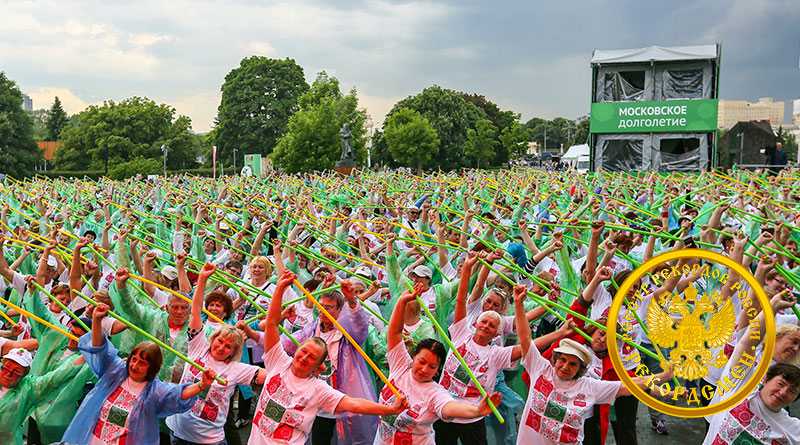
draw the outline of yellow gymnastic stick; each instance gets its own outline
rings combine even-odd
[[[372,360],[369,358],[360,346],[341,325],[319,302],[297,279],[293,280],[293,284],[302,291],[309,300],[311,300],[321,313],[325,315],[351,344],[370,366],[384,383],[397,397],[402,397],[398,390],[388,379]]]
[[[77,342],[79,339],[74,335],[33,314],[22,308],[0,297],[0,302],[14,309],[18,312],[60,333],[68,338],[73,340]]]

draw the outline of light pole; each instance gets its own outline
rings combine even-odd
[[[237,150],[235,146],[233,148],[233,169],[234,175],[236,172],[236,158]]]
[[[166,164],[167,158],[168,148],[166,145],[162,144],[161,146],[161,150],[163,154],[163,173],[166,179],[167,173],[167,169]]]
[[[742,164],[743,156],[743,147],[744,137],[744,133],[742,130],[738,135],[740,139],[740,147],[739,158],[739,162],[740,166]]]

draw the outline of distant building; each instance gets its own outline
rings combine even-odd
[[[784,110],[784,101],[775,101],[770,97],[759,98],[757,102],[751,102],[740,100],[720,100],[718,111],[718,127],[722,129],[730,129],[739,122],[760,121],[768,121],[773,128],[777,128],[783,124],[785,111]]]
[[[776,138],[770,123],[766,120],[756,121],[738,122],[721,138],[719,146],[720,166],[729,167],[735,164],[742,165],[754,165],[765,164],[768,155],[773,152],[775,148]]]
[[[793,103],[793,123],[798,126],[800,126],[800,99],[796,99]]]
[[[29,112],[33,111],[33,103],[31,97],[25,94],[23,94],[23,99],[22,103],[23,107],[24,110]]]

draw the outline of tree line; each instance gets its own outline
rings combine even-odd
[[[0,72],[0,172],[23,176],[31,174],[42,156],[33,140],[58,140],[62,143],[54,158],[55,169],[63,171],[102,171],[113,177],[158,173],[162,168],[162,146],[167,148],[166,166],[169,170],[190,169],[210,164],[211,145],[217,146],[217,159],[227,167],[242,165],[245,153],[257,153],[270,157],[276,167],[291,173],[333,168],[340,155],[339,129],[347,122],[352,132],[352,143],[358,163],[365,166],[369,145],[373,165],[449,170],[464,167],[505,166],[510,160],[526,155],[529,141],[537,141],[550,149],[586,142],[589,125],[562,118],[550,120],[535,118],[523,123],[518,113],[502,109],[483,95],[461,92],[433,85],[396,103],[379,128],[373,128],[366,110],[359,107],[357,90],[342,91],[339,79],[322,71],[309,86],[302,67],[293,60],[254,56],[245,58],[227,74],[221,87],[222,97],[212,131],[204,135],[195,134],[191,128],[191,120],[166,104],[159,104],[147,97],[132,97],[118,102],[110,100],[68,117],[58,97],[50,109],[25,113],[21,107],[21,93],[14,82]]]

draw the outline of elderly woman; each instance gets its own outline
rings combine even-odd
[[[213,370],[204,371],[201,382],[180,384],[163,383],[157,377],[163,361],[161,351],[155,343],[142,342],[132,350],[126,362],[117,356],[117,351],[104,337],[101,322],[108,313],[108,307],[100,303],[92,313],[92,332],[81,337],[79,347],[83,356],[98,378],[98,383],[87,395],[65,433],[62,441],[72,444],[154,444],[159,442],[158,419],[189,410],[197,400],[196,395],[209,387],[216,374]],[[121,269],[117,274],[118,285],[124,285],[128,273]]]
[[[477,253],[473,251],[468,256],[462,267],[457,296],[454,321],[449,330],[453,343],[483,388],[488,392],[493,392],[497,380],[497,376],[501,371],[512,367],[512,363],[520,359],[522,350],[518,345],[506,347],[493,344],[493,340],[503,332],[503,317],[495,310],[482,311],[476,318],[467,317],[466,295],[472,270],[478,259]],[[438,444],[455,444],[460,440],[462,444],[486,444],[486,427],[482,417],[454,419],[450,422],[438,422],[435,426]],[[448,355],[440,381],[440,384],[454,396],[456,400],[477,406],[482,402],[480,393],[451,351]]]
[[[435,382],[434,378],[441,368],[445,360],[446,352],[444,346],[436,340],[426,339],[418,343],[412,353],[407,349],[402,335],[404,314],[406,305],[415,300],[423,291],[422,285],[418,283],[413,292],[406,292],[399,298],[390,320],[387,337],[389,351],[388,358],[390,372],[389,379],[408,401],[409,408],[396,416],[382,417],[375,440],[375,445],[387,445],[401,443],[409,443],[431,445],[435,443],[433,425],[437,420],[474,419],[484,417],[491,412],[485,398],[478,405],[457,400],[440,384]],[[380,402],[388,404],[396,401],[395,397],[389,388],[384,387],[380,395]],[[501,395],[496,393],[491,396],[491,402],[497,405],[501,402]]]
[[[281,345],[279,329],[283,294],[295,279],[295,275],[286,270],[280,277],[269,308],[263,336],[266,381],[259,398],[249,441],[249,445],[283,444],[300,445],[305,443],[318,412],[322,410],[335,414],[349,413],[388,416],[395,416],[407,407],[406,400],[402,397],[389,406],[364,399],[349,396],[333,388],[317,377],[328,354],[325,341],[318,337],[312,337],[301,343],[293,357],[288,356]]]
[[[225,385],[214,381],[205,395],[199,398],[190,411],[185,412],[168,417],[165,422],[172,432],[173,444],[225,444],[225,437],[223,429],[229,409],[230,400],[236,385],[253,383],[262,386],[266,372],[261,368],[239,362],[244,340],[243,335],[235,327],[224,325],[218,327],[208,340],[203,333],[203,323],[201,319],[204,292],[209,278],[216,269],[215,265],[206,263],[201,270],[194,294],[191,317],[188,332],[188,356],[199,364],[225,377]],[[185,366],[180,383],[193,383],[200,373],[195,367]]]
[[[518,445],[555,443],[575,444],[582,443],[584,434],[584,421],[592,415],[595,404],[607,404],[612,402],[618,397],[631,395],[629,390],[619,382],[598,380],[584,375],[591,362],[591,352],[584,346],[570,339],[563,339],[558,347],[553,350],[553,355],[549,361],[543,358],[536,347],[531,347],[531,332],[530,327],[524,317],[518,315],[516,322],[523,361],[523,365],[530,376],[531,387],[522,417],[522,422],[517,441]],[[524,313],[523,302],[526,297],[526,287],[517,285],[514,289],[515,308],[518,314]],[[636,384],[642,385],[652,376],[641,376],[633,379]],[[670,377],[669,371],[654,376],[657,381],[662,381]]]

